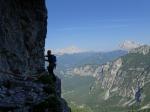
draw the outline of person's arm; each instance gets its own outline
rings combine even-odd
[[[48,57],[46,54],[44,57]],[[48,59],[45,59],[45,61],[48,61]]]
[[[46,59],[44,60],[48,62],[48,60]]]

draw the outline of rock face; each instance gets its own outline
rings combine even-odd
[[[15,74],[17,73],[18,75],[25,76],[29,75],[30,76],[37,73],[37,71],[43,70],[44,64],[44,49],[46,33],[47,19],[47,11],[46,9],[44,0],[29,0],[25,1],[21,0],[12,0],[14,1],[8,0],[0,0],[0,16],[1,14],[0,21],[0,64],[0,75],[1,79],[0,80],[4,80],[11,76],[9,75],[11,74]]]
[[[139,47],[142,46],[142,45],[136,42],[132,41],[124,41],[121,45],[120,43],[120,48],[124,49],[125,50],[130,51],[131,50]]]
[[[118,97],[118,101],[115,103],[122,106],[130,106],[136,104],[135,95],[139,88],[142,90],[141,93],[142,94],[140,98],[141,100],[141,106],[149,105],[150,102],[149,97],[149,90],[148,90],[150,83],[150,50],[150,46],[143,46],[133,50],[128,54],[119,58],[116,60],[112,62],[107,63],[103,65],[96,69],[99,69],[96,76],[99,84],[106,92],[104,98],[106,100],[113,99],[114,95]],[[120,100],[119,98],[120,96]]]
[[[141,47],[134,49],[127,54],[127,55],[120,57],[114,61],[108,62],[102,65],[96,66],[92,65],[88,65],[77,68],[75,68],[73,73],[77,75],[84,76],[88,75],[92,76],[96,78],[95,84],[91,87],[91,92],[89,92],[94,94],[95,89],[97,88],[101,88],[99,92],[100,95],[103,100],[108,103],[109,102],[113,101],[113,104],[125,107],[128,106],[132,106],[136,104],[135,95],[140,87],[141,91],[141,98],[140,96],[141,102],[141,107],[145,107],[145,105],[148,109],[150,106],[146,106],[150,104],[149,90],[150,84],[150,46],[141,46]],[[104,90],[104,94],[103,91],[101,95],[101,92],[103,90]]]
[[[35,112],[68,112],[71,110],[67,107],[67,103],[61,98],[61,82],[57,77],[57,82],[53,81],[51,76],[46,72],[44,68],[45,64],[44,59],[44,52],[45,40],[47,28],[47,10],[45,6],[45,0],[0,0],[0,16],[1,14],[0,21],[0,111],[3,112]]]
[[[130,96],[134,97],[134,95],[135,91],[133,89],[135,89],[137,85],[136,85],[138,82],[139,81],[141,86],[148,81],[149,77],[150,61],[149,57],[150,55],[150,46],[146,46],[146,45],[132,50],[126,55],[119,58],[115,60],[102,65],[87,65],[79,67],[74,69],[72,73],[76,75],[85,76],[92,76],[98,79],[102,86],[100,87],[114,90],[114,89],[118,88],[120,86],[120,91],[120,95],[125,96]],[[127,84],[129,80],[130,80],[130,83],[132,86],[130,86],[126,88],[124,87],[125,85],[123,84]],[[133,86],[133,88],[131,87]]]
[[[143,45],[145,46],[142,46],[138,48],[131,50],[130,53],[139,53],[145,55],[149,54],[150,52],[150,47],[147,45]]]

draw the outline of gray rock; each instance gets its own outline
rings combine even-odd
[[[47,10],[45,4],[45,0],[0,0],[0,16],[1,14],[0,21],[0,111],[4,110],[16,112],[31,112],[33,106],[39,104],[47,99],[49,95],[45,92],[43,88],[48,85],[33,81],[38,78],[40,74],[45,72],[44,65],[45,67],[44,51],[45,41],[47,29]],[[61,100],[61,85],[60,80],[56,82],[56,93]],[[60,112],[64,111],[62,109]]]
[[[44,0],[40,0],[36,1],[37,0],[26,1],[14,0],[16,1],[6,0],[1,0],[0,3],[0,16],[1,14],[0,21],[0,72],[0,76],[4,78],[2,79],[6,79],[11,75],[31,75],[35,74],[39,71],[44,69],[44,50],[46,33],[47,17],[47,11],[45,7],[45,2]],[[6,74],[8,75],[3,75]]]

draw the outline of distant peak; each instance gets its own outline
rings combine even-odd
[[[56,54],[62,55],[65,54],[71,54],[78,53],[85,52],[85,50],[83,50],[75,46],[70,46],[62,49],[58,49],[56,52]]]
[[[143,45],[139,43],[134,41],[127,40],[125,41],[124,42],[120,44],[120,48],[124,49],[125,50],[130,51],[131,50],[139,47]]]

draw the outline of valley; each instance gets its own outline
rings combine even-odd
[[[69,102],[73,110],[81,110],[81,112],[127,112],[133,110],[137,111],[142,112],[150,108],[149,84],[150,85],[150,46],[143,46],[132,50],[128,53],[122,51],[118,53],[117,51],[112,52],[104,55],[103,54],[95,56],[95,54],[91,55],[91,57],[80,59],[82,60],[77,61],[78,59],[74,62],[75,59],[71,59],[72,57],[70,56],[70,61],[64,61],[63,65],[67,64],[72,63],[72,66],[64,66],[63,69],[58,67],[57,72],[62,79],[62,86],[63,92],[62,96]],[[139,88],[141,89],[140,104],[135,100],[135,95]],[[95,62],[92,60],[95,59]],[[59,57],[58,60],[59,63]],[[77,53],[76,56],[77,58]],[[75,112],[77,111],[72,111]],[[117,52],[117,56],[116,53]]]

